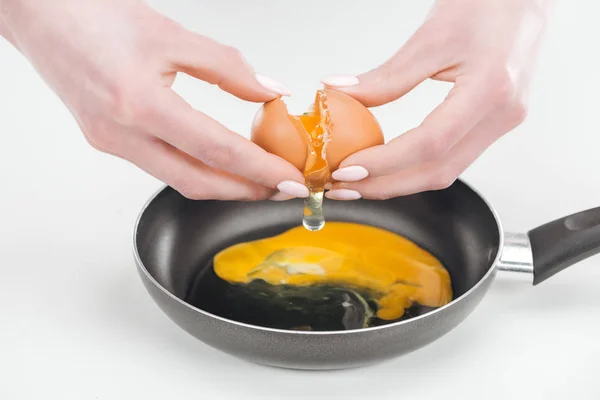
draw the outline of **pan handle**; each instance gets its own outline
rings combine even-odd
[[[533,266],[533,284],[537,285],[555,274],[572,265],[587,258],[600,253],[600,206],[555,220],[531,230],[527,234],[531,247]]]

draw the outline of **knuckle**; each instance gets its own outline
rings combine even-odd
[[[176,189],[182,196],[189,200],[202,200],[202,198],[201,197],[196,195],[196,193],[191,192],[186,189]]]
[[[447,166],[443,166],[436,169],[431,179],[430,180],[428,190],[441,190],[451,187],[457,179],[459,174],[455,172],[454,168]]]
[[[394,59],[391,59],[382,64],[377,68],[374,80],[375,85],[379,87],[387,87],[392,78],[394,69]]]
[[[207,189],[210,188],[202,174],[179,174],[172,176],[170,176],[167,182],[170,186],[186,198],[192,200],[202,200],[207,199],[209,194]]]
[[[107,153],[107,154],[111,152],[110,147],[111,146],[107,146],[100,141],[93,137],[89,135],[85,135],[86,140],[89,145],[95,150],[103,153]]]
[[[376,200],[387,200],[392,198],[395,197],[393,191],[388,188],[377,188],[376,190],[371,193],[368,197],[373,199]]]
[[[213,168],[217,168],[225,166],[231,167],[233,163],[234,159],[232,154],[232,150],[227,146],[223,146],[216,144],[213,143],[209,144],[204,144],[199,151],[201,161],[208,166]]]
[[[96,150],[105,153],[113,153],[117,145],[115,139],[115,135],[114,130],[110,128],[104,123],[95,122],[93,123],[87,123],[85,127],[82,130],[85,138],[89,145]]]
[[[393,58],[373,69],[366,74],[365,75],[366,79],[373,90],[380,98],[376,103],[388,103],[395,100],[394,87],[394,76],[397,70],[397,61]],[[365,104],[376,105],[371,103],[367,99]]]
[[[518,101],[513,105],[512,105],[509,111],[509,119],[512,121],[514,125],[519,125],[524,122],[527,117],[528,113],[527,106],[522,101]]]
[[[381,200],[387,200],[393,198],[394,196],[391,192],[387,191],[384,191],[377,194],[376,199]]]
[[[206,191],[202,189],[203,185],[192,182],[186,179],[178,179],[170,185],[176,190],[183,196],[188,199],[193,200],[202,200],[207,199],[207,195]]]
[[[117,85],[111,92],[108,104],[108,111],[114,121],[122,126],[129,127],[133,127],[146,120],[152,114],[151,103],[148,99],[149,96],[142,90],[129,87],[130,85]]]
[[[487,87],[487,91],[486,93],[488,100],[498,107],[504,107],[513,103],[516,97],[516,83],[509,69],[503,67],[501,68],[496,68],[488,72],[487,79],[490,83]]]
[[[245,64],[245,58],[242,52],[236,48],[231,46],[225,46],[224,49],[223,54],[225,59],[228,63],[237,64]]]
[[[248,202],[258,201],[264,199],[264,195],[262,191],[258,190],[252,190],[246,192],[238,197],[238,200]]]

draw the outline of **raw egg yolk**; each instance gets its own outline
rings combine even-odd
[[[329,177],[330,172],[326,156],[326,147],[331,138],[330,121],[328,109],[326,103],[326,94],[322,91],[318,91],[311,111],[297,117],[300,121],[306,132],[301,132],[301,134],[308,134],[308,154],[304,172],[306,183],[310,190],[316,192],[323,191]]]
[[[225,249],[214,257],[214,270],[218,277],[228,282],[242,284],[261,279],[272,285],[284,285],[307,286],[315,284],[328,284],[368,290],[377,304],[377,317],[383,320],[393,320],[402,317],[406,309],[415,304],[430,307],[440,307],[453,300],[450,276],[439,260],[431,254],[404,237],[382,229],[353,223],[331,222],[318,232],[310,232],[302,227],[297,227],[276,236],[235,245]]]

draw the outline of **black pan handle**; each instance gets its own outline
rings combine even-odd
[[[532,250],[534,275],[533,285],[540,283],[566,268],[584,259],[600,253],[600,206],[559,219],[538,227],[528,232]]]

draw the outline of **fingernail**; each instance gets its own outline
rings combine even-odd
[[[255,73],[255,78],[260,85],[273,92],[280,95],[285,96],[291,96],[291,91],[283,85],[277,81],[271,78],[266,76],[259,73]]]
[[[327,198],[334,200],[356,200],[362,197],[360,193],[354,190],[346,189],[336,189],[330,191],[325,194]]]
[[[320,81],[325,85],[336,87],[348,87],[357,85],[361,82],[359,80],[356,76],[344,75],[332,75]]]
[[[289,200],[294,198],[294,196],[291,196],[282,192],[278,192],[269,198],[269,200],[274,201],[284,201]]]
[[[365,178],[369,175],[368,170],[361,166],[350,166],[348,167],[342,168],[332,173],[332,177],[336,180],[341,181],[351,182],[358,181]]]
[[[304,185],[298,182],[294,181],[283,181],[277,185],[277,189],[281,192],[293,197],[304,198],[309,197],[309,192],[308,188]]]

